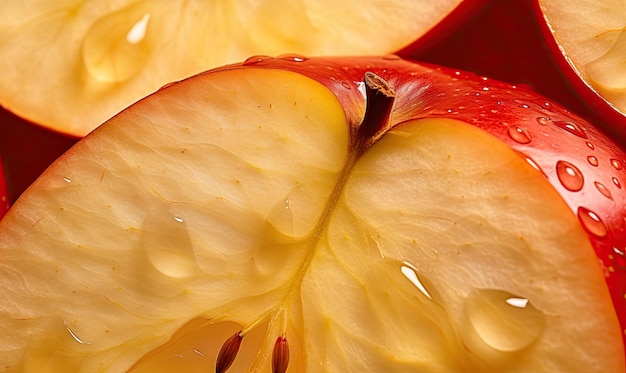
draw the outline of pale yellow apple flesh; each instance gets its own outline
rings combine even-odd
[[[449,119],[425,119],[399,124],[363,153],[352,148],[345,114],[336,97],[319,83],[295,73],[274,70],[248,69],[207,74],[172,86],[122,112],[71,149],[41,176],[0,222],[0,285],[4,293],[0,308],[0,360],[5,371],[26,372],[213,372],[219,348],[234,332],[243,334],[242,347],[230,371],[270,371],[274,341],[284,335],[290,346],[289,372],[581,372],[624,373],[624,360],[620,329],[596,256],[579,222],[541,173],[496,138],[465,123]]]
[[[227,1],[79,0],[59,1],[37,0],[28,2],[6,1],[0,3],[0,65],[0,104],[19,115],[57,131],[82,136],[129,105],[166,84],[224,64],[238,62],[256,54],[277,56],[287,53],[311,55],[378,55],[392,53],[412,43],[442,20],[460,4],[462,0],[387,0],[382,2],[373,0],[289,1]]]
[[[598,1],[594,0],[578,0],[573,2],[564,0],[538,0],[544,17],[561,49],[565,54],[569,62],[588,86],[599,93],[612,105],[622,113],[626,113],[626,31],[626,8],[623,1],[617,0]]]

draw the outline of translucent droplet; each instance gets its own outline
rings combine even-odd
[[[587,136],[583,130],[575,123],[570,121],[553,121],[553,124],[560,128],[561,128],[567,131],[572,134],[585,139],[587,138]]]
[[[521,144],[525,144],[530,143],[531,140],[529,136],[525,130],[518,126],[512,126],[508,128],[508,135],[515,141]]]
[[[66,329],[69,333],[73,340],[79,343],[80,344],[84,344],[89,345],[93,343],[86,341],[85,341],[82,339],[68,326],[67,321],[64,320],[63,322]]]
[[[189,213],[185,204],[174,203],[169,205],[168,210],[156,209],[147,216],[141,229],[142,234],[141,247],[144,251],[149,263],[163,275],[174,278],[182,278],[196,274],[198,270],[196,257],[186,224],[182,224]]]
[[[536,170],[540,172],[544,177],[548,177],[547,176],[534,160],[532,158],[525,156],[524,157],[526,161],[526,162]]]
[[[621,170],[623,168],[622,164],[619,160],[615,159],[611,159],[611,165],[617,170]]]
[[[615,186],[621,189],[621,184],[619,180],[615,177],[612,177],[612,181]]]
[[[243,65],[248,66],[257,64],[266,61],[271,60],[274,58],[269,56],[263,55],[256,55],[248,58],[243,62]]]
[[[519,105],[523,108],[528,109],[530,106],[526,104]]]
[[[405,262],[401,266],[401,272],[418,290],[428,298],[432,300],[432,296],[418,275],[417,269],[409,263]]]
[[[594,166],[598,166],[600,164],[595,156],[588,156],[587,159],[590,165]]]
[[[465,311],[470,324],[474,331],[483,342],[492,348],[501,351],[518,351],[527,347],[537,340],[542,334],[545,328],[546,322],[545,314],[536,308],[527,298],[514,295],[506,291],[493,289],[478,289],[471,292],[465,300]]]
[[[592,150],[596,149],[595,148],[595,146],[590,142],[586,142],[586,144],[588,147],[589,148]]]
[[[626,253],[616,247],[613,247],[613,253],[614,251],[613,259],[616,265],[621,269],[626,269]]]
[[[350,90],[351,88],[352,90],[352,86],[349,83],[344,81],[344,82],[341,83],[343,87]]]
[[[544,125],[544,126],[549,124],[551,120],[549,118],[545,117],[539,117],[538,116],[537,121],[540,125]]]
[[[590,233],[598,237],[605,237],[607,234],[607,228],[603,221],[599,217],[596,213],[584,207],[579,207],[577,215],[581,223],[586,230]]]
[[[149,41],[148,34],[150,30],[150,23],[151,17],[149,4],[145,2],[139,2],[102,17],[94,22],[88,30],[83,40],[81,48],[82,61],[88,73],[97,80],[112,83],[126,81],[139,73],[146,64],[152,52],[152,46]]]
[[[594,184],[597,189],[601,194],[610,199],[613,199],[611,194],[607,187],[601,183],[599,182],[594,182]]]
[[[399,60],[402,58],[395,54],[389,54],[382,57],[383,60]]]
[[[295,62],[303,62],[308,60],[308,58],[302,55],[298,54],[286,54],[276,57],[279,59]]]
[[[572,164],[568,162],[564,161],[558,161],[556,167],[557,175],[562,185],[567,189],[571,191],[577,191],[581,190],[584,184],[584,178],[582,174],[578,168]]]
[[[67,177],[63,177],[63,181],[69,184],[70,183],[72,182],[71,178]]]

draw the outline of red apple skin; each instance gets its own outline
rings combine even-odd
[[[360,89],[355,89],[367,71],[372,71],[387,81],[396,92],[395,107],[392,111],[389,126],[413,119],[442,117],[462,120],[491,134],[507,145],[542,173],[578,217],[600,261],[622,328],[626,329],[626,150],[589,122],[560,105],[538,94],[525,86],[517,86],[449,68],[415,63],[392,56],[382,57],[306,58],[299,56],[276,58],[256,56],[241,64],[231,65],[215,70],[251,68],[280,69],[293,71],[315,79],[335,93],[345,110],[349,123],[355,128],[360,122],[364,112],[365,99]]]
[[[9,197],[7,187],[6,179],[4,171],[4,166],[2,161],[2,157],[0,157],[0,220],[8,210],[10,206]]]
[[[478,15],[493,0],[463,0],[459,5],[442,20],[438,23],[426,33],[406,47],[402,49],[402,53],[408,55],[416,55],[422,53],[428,53],[428,50],[454,34]]]
[[[592,87],[583,80],[564,52],[561,49],[550,29],[550,25],[545,18],[538,0],[533,0],[532,3],[537,18],[546,41],[551,51],[551,55],[560,68],[561,73],[571,84],[580,96],[584,98],[588,103],[593,114],[591,118],[598,119],[597,123],[603,127],[607,132],[626,145],[626,114],[617,109]]]
[[[3,161],[6,190],[8,197],[8,203],[12,204],[33,181],[59,156],[75,143],[78,139],[54,132],[21,118],[0,107],[0,157]]]

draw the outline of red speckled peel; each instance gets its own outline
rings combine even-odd
[[[352,57],[329,59],[309,59],[295,55],[279,58],[255,56],[240,64],[227,66],[222,69],[236,69],[246,67],[281,69],[297,72],[315,79],[336,93],[353,127],[359,124],[364,112],[365,103],[362,79],[366,71],[371,71],[388,81],[398,95],[390,120],[390,127],[412,119],[446,117],[462,120],[488,132],[510,146],[546,177],[579,218],[601,262],[622,327],[626,329],[626,193],[626,153],[618,145],[590,123],[565,108],[542,97],[528,89],[443,67],[414,63],[392,56],[380,58]]]

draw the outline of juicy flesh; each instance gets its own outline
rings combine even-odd
[[[620,0],[597,1],[593,0],[582,0],[574,2],[559,0],[539,0],[545,18],[563,52],[584,81],[622,112],[626,114],[626,71],[624,63],[624,56],[626,52],[626,8]]]
[[[231,371],[269,371],[275,338],[285,335],[291,348],[288,372],[405,371],[470,372],[624,372],[624,360],[619,326],[596,257],[576,218],[543,176],[498,140],[470,125],[449,119],[414,120],[398,125],[362,154],[351,149],[345,115],[336,98],[319,83],[286,71],[250,69],[207,74],[171,87],[123,112],[70,150],[40,178],[0,223],[0,282],[6,298],[0,305],[0,359],[8,371],[35,372],[81,371],[202,372],[213,369],[220,346],[237,331],[245,335]]]
[[[375,55],[391,53],[409,44],[431,29],[459,4],[461,0],[419,1],[414,0],[364,1],[345,0],[319,1],[185,1],[119,0],[50,2],[46,0],[24,2],[7,1],[0,4],[0,55],[8,57],[0,60],[0,103],[11,111],[32,121],[61,132],[82,136],[130,104],[172,81],[182,79],[210,68],[243,60],[255,54],[278,55],[289,53],[312,55]]]

